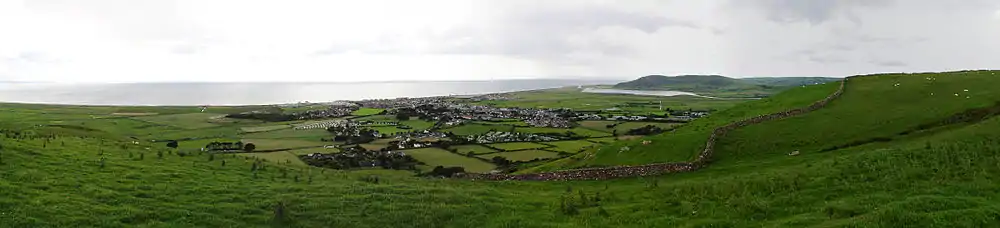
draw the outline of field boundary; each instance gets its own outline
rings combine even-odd
[[[467,173],[455,174],[457,178],[476,180],[501,181],[505,180],[538,181],[592,180],[601,180],[632,177],[661,175],[668,173],[691,172],[705,167],[711,162],[718,139],[726,135],[731,131],[747,126],[773,120],[777,120],[802,115],[822,108],[841,96],[849,79],[857,76],[843,78],[837,90],[823,99],[815,102],[806,107],[758,116],[730,123],[715,129],[709,137],[704,148],[694,160],[687,162],[665,163],[656,163],[643,165],[577,169],[538,173],[522,174],[481,174]]]

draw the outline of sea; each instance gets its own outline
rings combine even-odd
[[[170,106],[232,105],[251,105],[280,104],[306,102],[324,102],[344,100],[385,99],[405,97],[419,97],[484,94],[576,86],[613,84],[619,82],[614,80],[528,79],[522,80],[466,81],[378,82],[332,83],[140,83],[86,84],[46,83],[22,83],[0,82],[0,102],[87,105]]]

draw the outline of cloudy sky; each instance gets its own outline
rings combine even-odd
[[[721,74],[737,77],[760,76],[841,76],[877,72],[905,72],[1000,68],[1000,1],[992,0],[624,0],[620,1],[560,0],[426,0],[303,1],[203,0],[0,0],[0,81],[115,82],[161,81],[371,81],[394,80],[475,80],[517,78],[633,78],[650,74]]]

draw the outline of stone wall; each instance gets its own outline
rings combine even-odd
[[[714,153],[715,145],[718,139],[726,135],[731,131],[739,128],[768,121],[782,119],[804,114],[824,107],[830,102],[840,97],[844,91],[848,77],[841,81],[837,90],[825,98],[806,107],[781,112],[758,116],[738,121],[716,128],[707,140],[705,147],[693,161],[673,163],[660,163],[631,166],[621,166],[567,170],[541,173],[523,174],[479,174],[469,173],[461,174],[455,177],[476,180],[523,180],[546,181],[577,180],[602,180],[618,178],[661,175],[667,173],[688,172],[697,170],[709,164]]]

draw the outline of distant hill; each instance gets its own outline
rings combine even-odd
[[[835,78],[809,77],[765,78],[751,78],[739,79],[716,75],[686,75],[676,76],[650,75],[635,80],[616,84],[613,88],[620,89],[643,90],[671,90],[697,93],[703,95],[721,97],[765,97],[795,86],[818,84],[839,80]]]

